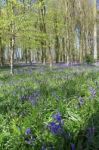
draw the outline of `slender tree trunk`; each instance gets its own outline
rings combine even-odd
[[[31,49],[30,54],[31,63],[32,65],[33,57],[33,51]]]
[[[55,55],[56,55],[56,63],[58,63],[59,62],[59,37],[56,35],[56,38],[55,38]],[[57,34],[57,33],[56,33]]]
[[[2,44],[2,38],[0,36],[0,63],[2,67],[4,64],[4,59],[3,54],[4,50]]]
[[[95,21],[94,28],[94,59],[97,60],[97,26],[96,19],[97,15],[96,8],[96,0],[94,0],[94,17]]]
[[[31,53],[32,55],[31,50],[29,47],[29,63],[32,64],[31,57],[32,59]]]
[[[44,2],[45,1],[39,0],[41,3],[41,8],[39,13],[40,25],[40,31],[44,34],[46,34],[46,22],[45,22],[46,8]],[[41,57],[42,61],[42,62],[45,66],[46,60],[46,39],[43,39],[42,37],[41,42],[42,55],[42,59]]]
[[[94,29],[94,59],[97,60],[97,24],[95,22]]]
[[[41,41],[41,46],[42,52],[42,56],[41,60],[42,58],[42,62],[45,66],[46,60],[46,50],[45,45],[47,44],[43,41]]]
[[[15,38],[13,36],[10,40],[10,72],[12,76],[14,72],[13,68],[14,64],[14,50],[15,42]]]
[[[25,49],[25,61],[26,65],[28,61],[28,55],[27,57],[28,53],[27,49]]]
[[[63,52],[62,57],[62,61],[65,62],[66,62],[65,49],[65,40],[63,36],[62,41],[62,50]]]
[[[51,47],[49,45],[49,55],[50,63],[50,67],[52,67],[53,63],[52,52],[51,51]]]

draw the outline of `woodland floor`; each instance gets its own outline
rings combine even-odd
[[[0,150],[18,150],[16,149],[25,150],[52,150],[52,148],[56,150],[73,150],[74,146],[76,150],[99,150],[99,67],[96,65],[82,65],[78,64],[66,66],[68,65],[60,63],[58,65],[54,64],[52,68],[47,65],[36,64],[30,65],[23,65],[14,67],[14,74],[12,77],[10,74],[10,68],[6,66],[0,68]]]

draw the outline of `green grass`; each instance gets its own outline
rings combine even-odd
[[[77,150],[95,150],[99,149],[99,116],[99,69],[95,67],[85,67],[81,66],[79,67],[73,67],[65,69],[59,68],[56,67],[52,69],[46,68],[44,71],[39,69],[33,70],[31,67],[17,68],[14,76],[10,76],[8,69],[0,70],[0,150],[18,150],[16,149],[25,150],[43,150],[44,145],[46,150],[51,150],[52,146],[56,150],[70,150],[73,143]],[[58,112],[60,112],[61,116],[61,120],[65,124],[61,125],[62,133],[54,134],[49,130],[48,126],[51,122],[55,122],[58,125],[52,116]],[[27,128],[30,128],[31,134],[25,135]],[[28,139],[32,144],[26,144]],[[80,97],[83,99],[80,104]],[[92,88],[93,93],[89,92]]]

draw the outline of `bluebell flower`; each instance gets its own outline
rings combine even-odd
[[[28,138],[26,138],[25,141],[26,144],[31,145],[31,140]]]
[[[27,128],[25,132],[25,142],[26,144],[33,145],[35,140],[36,140],[36,138],[32,133],[30,128]]]
[[[92,87],[89,88],[90,92],[90,93],[93,99],[96,95],[96,89],[92,88]]]
[[[88,136],[93,136],[95,131],[95,128],[93,127],[89,127],[88,130]]]
[[[79,97],[77,105],[75,105],[75,108],[79,109],[80,108],[84,105],[84,99],[81,97]]]
[[[52,116],[56,121],[60,123],[62,119],[62,117],[60,113],[58,112],[59,113],[55,114]]]
[[[87,131],[87,137],[89,142],[92,142],[93,137],[95,132],[95,128],[93,127],[89,127]]]
[[[75,150],[75,144],[72,143],[71,146],[71,150]]]
[[[61,116],[60,112],[57,113],[52,115],[52,117],[54,120],[55,121],[61,125],[64,125],[64,120],[63,122],[62,115]]]
[[[78,107],[79,106],[80,108],[83,104],[84,106],[84,99],[81,97],[79,97]]]
[[[56,122],[52,122],[48,124],[48,128],[50,129],[51,133],[56,134],[60,134],[62,132],[62,128],[61,128],[60,124],[54,123]]]
[[[33,135],[29,135],[29,136],[25,138],[25,143],[31,145],[33,145],[36,139]]]
[[[41,150],[46,150],[46,147],[44,143],[41,148]]]
[[[27,128],[25,132],[25,135],[27,135],[31,134],[31,129],[29,128]]]
[[[21,100],[24,101],[25,100],[25,96],[21,96]]]

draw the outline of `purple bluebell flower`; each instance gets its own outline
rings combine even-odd
[[[93,127],[89,127],[87,131],[87,134],[88,142],[92,142],[95,131],[95,128]]]
[[[84,100],[81,96],[79,99],[79,106],[82,107],[80,106],[84,105]]]
[[[31,134],[31,129],[29,128],[27,128],[25,132],[25,135],[27,135]]]
[[[56,121],[60,123],[62,119],[62,117],[60,113],[58,112],[59,113],[55,114],[52,116]]]
[[[89,127],[88,130],[88,136],[93,136],[95,132],[95,128],[93,127]]]
[[[25,138],[25,143],[31,145],[33,145],[36,139],[33,135],[29,135],[29,136]]]
[[[61,125],[64,125],[64,120],[63,122],[62,115],[61,116],[60,112],[57,113],[52,115],[52,117],[54,120],[55,121]]]
[[[77,109],[81,108],[84,104],[84,99],[81,97],[79,97],[77,106],[76,107]]]
[[[71,150],[75,150],[75,144],[73,142],[71,145]]]
[[[95,89],[92,87],[89,88],[91,96],[93,99],[96,95],[96,89]]]
[[[44,143],[41,148],[41,150],[46,150],[46,147]]]
[[[31,140],[28,138],[26,138],[25,141],[26,144],[31,145]]]
[[[60,124],[58,124],[54,122],[50,122],[48,125],[48,127],[51,132],[51,133],[56,134],[60,134],[62,132],[62,128],[61,128]]]
[[[25,135],[25,143],[30,145],[34,145],[34,143],[36,139],[36,138],[31,132],[30,128],[28,128],[25,133],[26,137]]]

